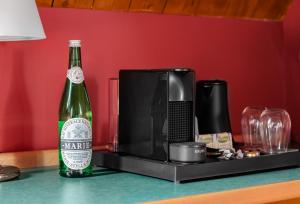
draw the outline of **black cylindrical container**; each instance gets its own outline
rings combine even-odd
[[[197,82],[196,87],[196,116],[198,120],[198,128],[199,134],[212,134],[226,132],[231,132],[230,118],[228,109],[227,88],[227,82],[220,80],[202,80]]]

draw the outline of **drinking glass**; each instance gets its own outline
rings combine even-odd
[[[262,140],[262,148],[263,152],[270,154],[280,153],[285,152],[287,152],[289,143],[290,141],[291,121],[289,115],[285,110],[281,109],[267,109],[262,112],[260,119],[260,132]]]
[[[243,110],[242,115],[241,123],[243,140],[244,142],[244,149],[247,150],[253,150],[262,148],[262,143],[260,133],[260,118],[261,114],[265,109],[266,108],[256,107],[252,107],[248,106]]]
[[[113,152],[117,152],[118,150],[118,131],[119,111],[119,79],[117,78],[110,78],[109,81],[109,132],[108,145],[108,149]]]

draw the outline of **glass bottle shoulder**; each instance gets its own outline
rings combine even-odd
[[[71,118],[82,117],[91,120],[92,116],[91,107],[88,95],[84,82],[79,84],[77,84],[71,83],[68,79],[66,82],[64,91],[61,100],[59,112],[59,119],[62,120],[66,120]]]

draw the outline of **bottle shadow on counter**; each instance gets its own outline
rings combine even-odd
[[[94,167],[93,174],[90,176],[89,177],[103,176],[108,175],[121,173],[123,172],[109,169],[104,169],[100,167]]]

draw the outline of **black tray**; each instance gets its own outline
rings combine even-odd
[[[131,156],[126,155],[126,156],[115,153],[100,151],[95,151],[93,154],[93,161],[95,165],[108,168],[130,172],[163,179],[171,181],[178,182],[215,177],[246,173],[290,167],[295,167],[300,166],[300,153],[297,149],[296,151],[273,155],[265,155],[253,158],[246,158],[238,160],[227,160],[209,159],[204,163],[182,164],[170,162],[164,162]]]

